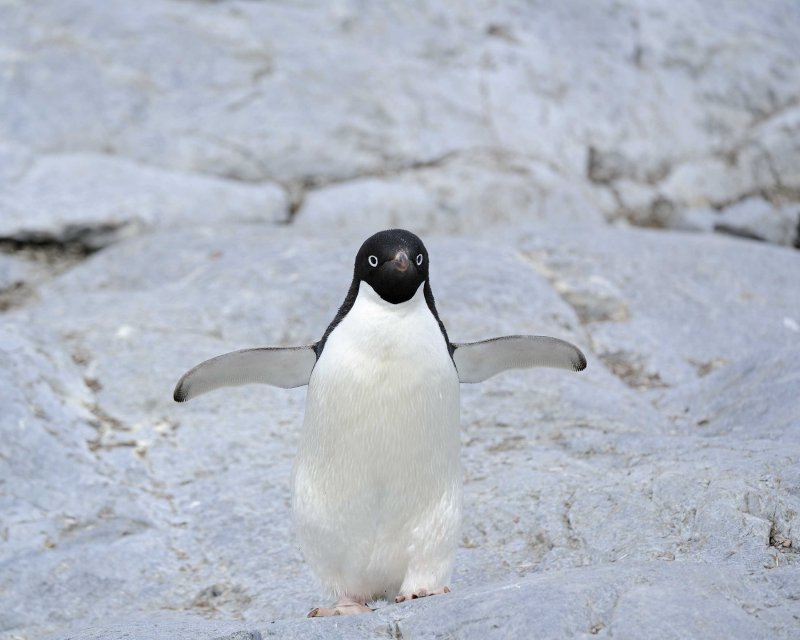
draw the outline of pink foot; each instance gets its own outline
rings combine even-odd
[[[451,592],[448,586],[444,586],[434,590],[428,590],[424,588],[420,588],[411,593],[398,595],[395,599],[395,603],[399,603],[429,596],[438,595]]]
[[[369,608],[366,603],[347,598],[342,598],[330,608],[318,607],[311,610],[306,616],[310,618],[317,617],[325,617],[345,615],[352,615],[364,613],[370,613],[374,610]]]

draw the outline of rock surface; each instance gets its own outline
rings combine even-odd
[[[382,226],[401,218],[429,230],[472,229],[497,222],[545,219],[623,219],[650,226],[685,227],[696,211],[716,211],[718,230],[741,233],[741,205],[757,199],[744,232],[787,245],[797,244],[800,218],[800,68],[795,61],[800,12],[794,0],[772,0],[755,8],[743,4],[720,9],[699,1],[640,3],[633,0],[550,4],[495,0],[471,9],[454,2],[367,5],[351,0],[321,6],[243,1],[144,0],[133,6],[123,0],[50,0],[34,3],[10,0],[0,6],[0,196],[3,236],[43,231],[46,219],[62,215],[61,225],[78,223],[151,224],[155,218],[270,219],[291,212],[317,226]],[[753,222],[766,208],[789,223]],[[78,202],[67,186],[76,183]]]
[[[794,249],[800,217],[800,67],[795,64],[800,12],[789,0],[719,9],[693,2],[520,3],[377,5],[147,0],[141,3],[10,0],[0,10],[0,640],[151,638],[352,638],[651,637],[795,638],[800,620],[800,254]],[[465,341],[512,333],[552,334],[573,341],[586,352],[590,367],[580,375],[548,370],[509,373],[461,390],[466,517],[451,593],[346,619],[307,620],[304,613],[325,601],[297,550],[291,529],[288,484],[306,392],[237,387],[176,406],[170,396],[178,376],[204,358],[246,346],[303,344],[318,340],[345,295],[356,249],[368,234],[394,224],[422,233],[431,254],[433,291],[452,340]],[[629,223],[670,229],[627,229]]]
[[[800,297],[792,279],[800,261],[798,253],[745,241],[648,231],[549,227],[499,232],[490,239],[429,236],[438,304],[453,339],[466,340],[518,331],[557,334],[584,347],[591,363],[584,376],[544,370],[506,375],[462,390],[467,513],[453,593],[481,588],[496,600],[514,577],[545,578],[553,571],[589,565],[599,586],[612,575],[629,580],[649,562],[670,563],[669,579],[651,578],[681,612],[688,596],[677,584],[694,584],[698,562],[760,584],[775,567],[795,576],[800,506],[796,391],[800,372],[796,323]],[[291,227],[229,226],[222,230],[157,233],[111,246],[39,289],[40,301],[6,314],[4,348],[8,413],[3,417],[6,494],[2,588],[7,635],[28,627],[34,637],[74,620],[102,622],[104,616],[170,610],[240,618],[253,629],[270,634],[269,620],[280,619],[278,635],[308,632],[301,614],[321,598],[295,547],[289,522],[288,481],[305,392],[255,387],[219,392],[178,407],[171,402],[170,389],[181,372],[203,358],[247,345],[307,343],[316,340],[344,294],[357,241],[332,243]],[[417,618],[415,605],[383,610],[396,624],[425,618],[421,638],[439,617],[468,638],[474,632],[456,622],[475,606],[457,596],[430,600],[428,617]],[[495,613],[527,625],[536,611],[509,605]],[[584,580],[560,574],[563,607]],[[473,634],[484,633],[492,619],[488,605]],[[642,630],[624,617],[619,634]],[[765,606],[755,585],[745,600]],[[773,595],[792,611],[790,591]],[[774,623],[775,637],[789,637],[789,627]],[[360,634],[378,622],[351,623]],[[746,631],[768,623],[755,616]],[[555,638],[564,628],[544,627]]]
[[[29,167],[22,178],[13,182],[2,194],[3,217],[0,223],[0,236],[21,240],[56,239],[63,242],[80,241],[95,249],[148,228],[163,226],[182,228],[192,225],[212,225],[227,222],[285,222],[288,217],[288,203],[285,192],[276,185],[242,184],[211,177],[160,170],[115,157],[86,154],[47,155]]]

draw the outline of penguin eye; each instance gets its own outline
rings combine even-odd
[[[421,253],[417,255],[416,259],[416,263],[419,267],[422,264],[423,260],[423,256]]]
[[[370,265],[370,266],[375,267],[378,265],[378,259],[375,255],[371,255],[368,257],[368,261]]]

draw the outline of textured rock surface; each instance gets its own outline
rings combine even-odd
[[[288,204],[284,191],[275,185],[258,186],[225,181],[217,178],[159,170],[118,158],[85,154],[44,157],[28,169],[22,178],[13,182],[2,195],[3,218],[0,224],[0,236],[22,240],[52,238],[67,242],[80,239],[95,248],[150,227],[167,226],[182,228],[198,224],[212,225],[227,222],[281,222],[288,218]]]
[[[681,611],[687,601],[679,582],[694,584],[698,561],[760,583],[777,566],[797,577],[798,512],[797,325],[798,291],[791,281],[800,260],[796,252],[743,241],[629,230],[534,228],[499,233],[490,239],[428,237],[439,307],[453,339],[464,340],[518,331],[556,334],[574,340],[590,354],[586,376],[544,370],[508,375],[464,389],[463,411],[467,514],[453,587],[457,592],[479,587],[504,600],[493,584],[585,565],[631,577],[647,561],[670,562],[671,606]],[[213,394],[186,405],[171,404],[170,388],[181,371],[207,356],[248,345],[306,343],[317,338],[343,296],[357,240],[336,242],[288,228],[233,226],[214,232],[167,232],[121,243],[98,253],[39,291],[41,301],[7,314],[5,346],[12,413],[1,422],[15,448],[4,457],[11,501],[6,514],[2,586],[7,630],[54,630],[66,622],[170,609],[239,618],[266,634],[265,620],[284,619],[277,628],[305,634],[301,614],[320,597],[294,546],[288,515],[288,478],[305,393],[255,387]],[[414,606],[386,609],[385,620],[452,620],[475,608],[457,598],[458,606],[418,618]],[[561,603],[568,607],[571,581],[564,573]],[[791,593],[778,591],[780,606],[792,611]],[[34,450],[42,466],[18,468]],[[360,633],[380,622],[351,623]],[[623,618],[622,628],[634,634],[633,618]],[[758,604],[760,590],[741,587]],[[777,638],[790,629],[775,623]]]
[[[139,2],[0,1],[0,639],[88,638],[463,637],[681,637],[795,638],[800,620],[800,285],[800,253],[783,245],[796,244],[800,209],[800,69],[795,62],[800,10],[789,0],[720,10],[702,3],[519,3],[379,5],[151,0]],[[206,357],[247,346],[317,341],[344,296],[357,247],[367,234],[393,224],[421,232],[431,253],[434,293],[453,341],[516,333],[554,334],[581,345],[590,362],[584,374],[535,369],[461,387],[466,516],[451,593],[351,619],[305,620],[304,613],[324,601],[295,545],[289,515],[289,478],[305,397],[304,389],[237,388],[176,406],[170,396],[179,374]],[[624,228],[626,221],[683,231]],[[762,243],[707,233],[715,231],[766,240]]]
[[[188,219],[209,192],[232,203],[214,214],[218,218],[268,218],[283,210],[272,192],[185,175],[209,174],[233,181],[283,183],[293,211],[317,224],[385,224],[413,208],[414,224],[446,231],[506,220],[623,218],[647,225],[684,226],[695,210],[716,210],[721,230],[741,232],[740,224],[726,225],[729,207],[757,196],[795,222],[776,236],[770,223],[746,232],[789,245],[797,241],[800,200],[800,69],[795,61],[800,12],[794,0],[773,0],[756,8],[743,4],[724,8],[696,1],[641,3],[631,0],[584,3],[489,2],[472,9],[455,2],[366,5],[351,0],[318,6],[288,3],[145,0],[133,6],[123,1],[51,0],[33,3],[11,0],[0,5],[0,197],[13,215],[4,213],[0,234],[28,232],[18,208],[7,203],[44,181],[55,181],[53,192],[17,202],[40,211],[30,221],[34,228],[60,208],[65,220],[147,221],[175,210],[178,219]],[[74,211],[62,181],[93,185],[82,173],[91,167],[114,183],[88,210]],[[390,200],[379,212],[359,196]],[[354,180],[345,191],[328,183]],[[163,195],[178,189],[188,194],[182,198]],[[170,171],[153,175],[150,166]]]
[[[732,567],[709,568],[705,565],[653,563],[647,565],[588,567],[528,577],[511,584],[496,585],[491,588],[472,588],[440,598],[381,610],[374,615],[302,622],[276,621],[255,627],[240,624],[240,630],[221,634],[221,623],[201,625],[190,617],[128,621],[98,630],[85,630],[79,637],[88,640],[115,638],[213,638],[217,640],[260,640],[264,638],[412,638],[457,637],[461,638],[524,637],[533,632],[540,638],[639,637],[631,630],[648,629],[654,638],[727,637],[741,639],[780,637],[797,624],[796,609],[783,593],[796,598],[800,593],[789,571],[780,569],[764,575]],[[522,612],[526,615],[509,616],[509,611]]]

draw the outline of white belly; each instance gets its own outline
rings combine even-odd
[[[368,599],[388,597],[420,587],[433,589],[444,585],[449,578],[460,528],[461,484],[458,377],[437,322],[425,303],[422,285],[413,299],[399,305],[387,304],[363,281],[354,307],[331,334],[310,378],[303,432],[293,474],[293,510],[299,543],[308,563],[331,593]]]

